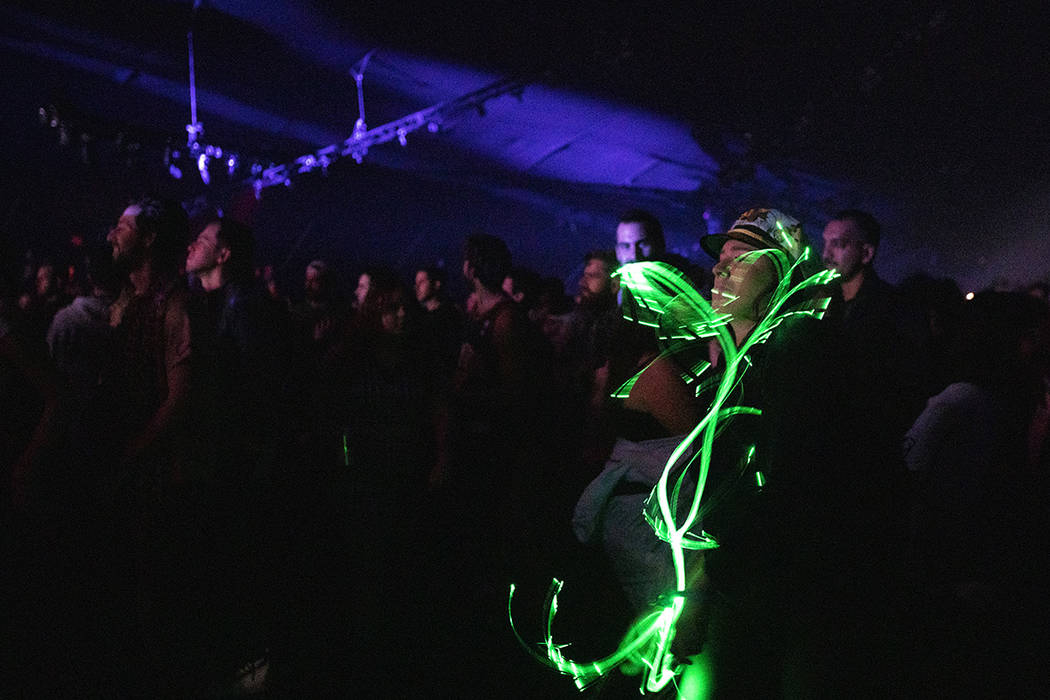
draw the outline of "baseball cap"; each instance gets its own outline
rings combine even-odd
[[[701,246],[708,254],[717,259],[724,243],[731,238],[753,245],[761,249],[770,248],[778,249],[788,254],[792,262],[796,261],[801,255],[804,248],[801,224],[798,220],[776,209],[764,208],[753,208],[741,214],[726,233],[704,236],[700,241]]]

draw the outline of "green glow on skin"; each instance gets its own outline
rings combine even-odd
[[[756,486],[760,489],[764,488],[766,481],[765,476],[762,471],[756,471],[755,474]]]
[[[771,259],[780,279],[765,315],[738,348],[729,331],[730,314],[716,312],[678,269],[661,262],[630,263],[617,270],[624,292],[624,318],[656,329],[661,358],[697,352],[697,343],[714,339],[721,348],[726,368],[715,386],[712,379],[700,380],[711,367],[709,362],[684,361],[677,364],[691,368],[681,376],[687,384],[697,383],[697,393],[710,384],[716,388],[708,412],[674,450],[645,504],[644,515],[656,535],[668,545],[675,572],[673,589],[660,604],[632,625],[615,651],[604,658],[585,663],[569,660],[563,652],[567,645],[554,643],[553,622],[557,609],[557,596],[564,584],[554,578],[547,596],[547,623],[540,655],[517,634],[511,609],[515,587],[512,583],[508,600],[508,615],[513,633],[524,648],[539,661],[572,678],[581,690],[629,659],[642,667],[641,693],[659,692],[680,675],[679,698],[699,698],[708,696],[710,672],[705,659],[684,663],[676,659],[670,650],[689,587],[684,551],[717,548],[718,542],[710,533],[691,531],[700,521],[708,502],[703,499],[719,424],[741,414],[761,415],[759,408],[726,404],[751,365],[748,352],[766,341],[781,322],[793,315],[823,316],[830,298],[790,302],[804,290],[825,284],[838,276],[834,270],[822,270],[792,287],[791,274],[812,255],[808,248],[792,264],[790,255],[778,249],[766,249],[746,254],[751,262],[765,255]],[[679,520],[679,496],[688,474],[695,474],[696,488],[685,515]],[[738,464],[738,476],[743,474],[753,461],[757,449],[753,444]],[[614,398],[625,398],[644,369],[612,393]],[[789,250],[797,250],[799,244],[778,227],[778,234]],[[763,473],[755,472],[759,488],[766,484]]]
[[[678,683],[678,698],[684,700],[702,700],[713,696],[713,669],[711,668],[709,656],[700,654],[689,657],[689,664],[685,666]]]

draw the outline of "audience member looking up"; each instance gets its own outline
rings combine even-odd
[[[208,356],[200,360],[199,367],[213,373],[208,391],[219,393],[213,405],[225,407],[212,418],[232,429],[225,432],[235,441],[254,436],[241,447],[253,452],[271,441],[275,417],[266,413],[273,409],[278,388],[277,383],[286,368],[289,351],[285,333],[286,311],[258,286],[253,276],[254,235],[248,227],[230,218],[217,218],[207,223],[189,247],[185,265],[186,271],[200,281],[203,292],[195,297],[193,307],[196,332],[201,339],[197,346],[208,351]],[[238,415],[251,417],[238,424],[233,422]]]
[[[766,340],[747,349],[746,371],[734,388],[732,404],[760,408],[761,414],[731,418],[714,441],[703,527],[720,541],[719,548],[705,552],[702,597],[707,634],[703,656],[712,664],[717,697],[766,697],[789,688],[803,696],[839,695],[863,677],[864,665],[884,651],[874,645],[856,653],[844,640],[874,640],[873,630],[881,622],[887,565],[877,544],[886,524],[867,503],[884,501],[883,483],[864,479],[844,449],[865,452],[843,420],[848,397],[844,395],[836,319],[784,313],[806,308],[813,296],[809,290],[788,299],[779,313],[784,316]],[[754,337],[755,329],[769,317],[774,292],[788,270],[773,255],[777,250],[789,264],[798,261],[806,249],[801,223],[776,209],[753,209],[743,213],[725,234],[703,237],[700,245],[718,261],[713,268],[712,308],[732,315],[729,324],[738,349]],[[792,285],[810,273],[804,263],[794,269]],[[717,369],[726,367],[720,346],[710,357]],[[841,532],[851,532],[849,543],[839,540]]]
[[[184,281],[178,275],[188,231],[188,218],[180,204],[152,197],[143,197],[126,208],[107,237],[112,247],[114,261],[126,284],[123,292],[110,308],[110,323],[116,330],[123,403],[120,418],[115,424],[123,427],[125,438],[124,460],[135,462],[148,458],[160,459],[171,466],[175,457],[168,440],[177,439],[179,434],[175,427],[181,421],[190,390],[190,358],[192,347]],[[161,478],[180,478],[177,473],[166,473]]]

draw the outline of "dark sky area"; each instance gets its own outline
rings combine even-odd
[[[1045,10],[1032,3],[1034,11],[1006,3],[901,2],[897,3],[750,3],[714,2],[597,4],[495,2],[464,15],[433,5],[407,14],[387,2],[350,14],[346,21],[373,36],[468,62],[483,62],[508,71],[534,71],[570,87],[612,95],[694,121],[700,141],[715,149],[720,133],[749,134],[758,158],[792,158],[835,175],[868,178],[886,185],[905,175],[909,183],[926,183],[928,173],[956,185],[981,169],[996,178],[1020,176],[1045,163],[1050,129],[1050,92],[1037,84],[1050,70],[1050,54],[1043,49],[1047,28]]]

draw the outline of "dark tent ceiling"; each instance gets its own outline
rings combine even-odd
[[[437,181],[493,183],[542,196],[557,188],[664,198],[696,216],[706,209],[716,221],[749,200],[796,204],[815,222],[840,205],[864,203],[886,218],[894,253],[920,264],[946,260],[941,248],[957,247],[958,227],[942,225],[960,210],[982,212],[1005,201],[1020,185],[1046,175],[1050,97],[1037,83],[1050,66],[1042,41],[1046,17],[1005,5],[916,2],[800,6],[794,3],[457,3],[325,3],[314,0],[232,0],[147,2],[15,0],[0,8],[0,59],[9,98],[4,116],[5,182],[32,168],[54,168],[40,144],[56,137],[34,122],[36,108],[50,104],[86,160],[138,144],[143,158],[166,145],[185,147],[189,108],[187,30],[193,28],[198,107],[204,142],[237,154],[246,177],[251,163],[291,165],[278,173],[295,177],[307,157],[332,144],[345,151],[359,114],[353,72],[362,70],[367,129],[424,113],[427,118],[407,126],[403,149],[394,137],[363,152],[365,163],[422,174]],[[903,234],[922,230],[922,243]]]

